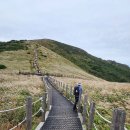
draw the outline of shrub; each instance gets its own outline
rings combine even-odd
[[[17,41],[15,40],[11,40],[13,41],[5,42],[0,42],[0,52],[7,51],[12,51],[23,50],[27,50],[28,48],[26,44],[25,45],[24,40]]]
[[[4,65],[0,64],[0,69],[5,69],[8,68]]]

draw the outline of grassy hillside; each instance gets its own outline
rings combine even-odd
[[[40,68],[42,72],[45,72],[51,74],[60,74],[65,75],[76,76],[88,79],[90,79],[98,81],[98,80],[102,81],[102,80],[85,72],[80,68],[68,60],[54,52],[49,49],[48,49],[43,46],[37,44],[37,42],[31,42],[31,44],[27,41],[13,41],[5,43],[1,42],[0,45],[0,76],[0,110],[3,110],[12,108],[23,105],[25,102],[27,96],[32,96],[33,100],[34,101],[38,99],[43,94],[44,90],[45,92],[43,83],[40,77],[27,75],[18,75],[19,70],[20,71],[25,72],[35,72],[35,70],[33,67],[34,53],[34,49],[38,48],[37,49],[38,53],[38,63]],[[20,122],[25,116],[25,110],[23,109],[19,109],[21,110],[18,110],[6,113],[0,114],[0,130],[10,129],[11,128]],[[40,101],[36,106],[34,104],[33,108],[34,110],[33,114],[37,111],[40,106]],[[34,130],[35,126],[35,122],[37,126],[39,122],[39,118],[35,117],[33,124]],[[25,129],[23,125],[21,129],[21,130]]]
[[[83,86],[83,93],[88,92],[90,97],[94,100],[102,113],[102,108],[104,108],[109,112],[102,115],[110,119],[111,116],[108,116],[112,113],[112,109],[116,107],[121,107],[125,109],[127,113],[126,119],[126,123],[130,124],[130,104],[129,100],[130,94],[130,83],[121,83],[109,82],[96,77],[92,75],[87,73],[88,72],[108,80],[115,81],[125,81],[130,82],[128,78],[130,75],[129,67],[112,61],[105,61],[95,57],[80,49],[60,43],[55,41],[49,40],[43,40],[21,41],[14,41],[14,40],[6,43],[0,42],[0,97],[1,101],[0,102],[0,106],[1,110],[7,109],[22,105],[25,103],[26,97],[31,95],[35,101],[41,96],[44,91],[43,83],[39,77],[33,76],[17,75],[18,71],[31,72],[36,72],[32,65],[34,58],[34,49],[37,48],[38,54],[38,62],[39,66],[43,72],[54,74],[71,75],[81,77],[86,79],[61,77],[56,78],[73,86],[78,82],[81,82]],[[11,128],[23,119],[26,110],[22,109],[17,111],[9,113],[1,114],[0,117],[0,128],[2,130]],[[37,117],[35,120],[36,126],[39,121]],[[33,107],[37,110],[38,106]],[[22,130],[26,129],[23,127]],[[35,124],[33,126],[35,129]],[[38,105],[40,106],[40,102]]]
[[[32,48],[36,46],[38,51],[38,63],[41,70],[43,72],[51,74],[58,74],[68,76],[66,75],[71,76],[75,76],[83,78],[99,80],[98,78],[94,76],[87,73],[70,61],[60,55],[41,45],[37,45],[37,42],[34,41],[34,43],[32,40],[31,45],[30,42],[27,42],[29,45],[34,46]]]
[[[13,41],[2,43],[1,41],[0,45],[1,49],[0,56],[0,72],[14,72],[18,73],[19,71],[26,72],[35,72],[35,70],[33,67],[34,53],[34,49],[37,48],[38,52],[38,63],[41,70],[43,72],[51,74],[55,74],[66,75],[75,76],[83,78],[99,80],[98,78],[89,74],[85,72],[79,67],[75,65],[75,64],[63,57],[41,45],[37,44],[37,42],[33,41],[31,41],[31,43],[28,41],[22,41],[24,40],[19,41],[11,40]]]
[[[72,46],[61,43],[56,41],[50,40],[44,39],[46,40],[36,40],[32,42],[37,42],[36,43],[44,46],[49,49],[50,49],[60,55],[64,57],[72,62],[87,72],[96,76],[104,79],[109,81],[126,82],[130,82],[130,68],[128,66],[120,64],[115,62],[103,60],[99,58],[93,56],[89,54],[83,50]],[[29,41],[31,42],[33,41]]]
[[[9,42],[0,42],[0,60],[1,60],[0,64],[0,68],[8,70],[9,69],[21,70],[30,71],[35,71],[32,67],[33,55],[33,51],[37,46],[39,53],[39,62],[40,66],[44,72],[51,73],[57,73],[77,75],[81,75],[83,76],[85,72],[80,72],[78,71],[82,69],[89,73],[98,77],[109,81],[124,82],[130,82],[130,69],[128,66],[114,62],[115,61],[106,61],[99,58],[93,56],[89,54],[83,50],[75,47],[64,44],[56,41],[44,39],[45,40],[33,40],[29,41],[21,40],[19,41],[13,40]],[[65,60],[68,59],[69,61]],[[80,66],[81,69],[79,69]],[[77,70],[74,69],[76,68]]]
[[[0,42],[0,110],[4,110],[13,108],[18,107],[25,104],[25,103],[27,96],[32,96],[33,100],[34,101],[38,99],[42,96],[44,91],[44,87],[43,82],[42,82],[40,77],[36,76],[32,76],[20,75],[16,74],[20,71],[32,72],[32,66],[30,61],[33,59],[33,48],[22,41],[13,41],[15,40],[8,42]],[[0,130],[5,130],[10,129],[17,124],[22,121],[25,116],[25,110],[26,109],[22,108],[17,110],[4,113],[0,113]],[[40,102],[34,106],[33,107],[33,113],[35,113],[39,108],[41,104]],[[36,121],[32,124],[35,129],[35,124],[36,122],[36,126],[39,122],[38,116],[32,121]],[[25,130],[24,124],[21,129],[21,130]]]

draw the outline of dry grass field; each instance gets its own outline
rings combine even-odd
[[[0,64],[4,64],[7,68],[3,70],[0,70],[0,110],[3,110],[12,108],[23,105],[25,103],[27,95],[28,96],[32,96],[34,100],[38,99],[42,94],[44,91],[44,87],[40,77],[35,76],[31,76],[19,75],[18,74],[19,71],[26,72],[35,72],[34,67],[33,69],[32,65],[34,58],[34,48],[38,47],[38,62],[39,66],[42,71],[47,73],[54,74],[68,75],[80,77],[80,79],[76,78],[65,78],[67,77],[57,78],[57,79],[64,82],[69,84],[70,85],[74,86],[75,83],[81,82],[83,86],[83,90],[84,94],[88,93],[90,99],[94,100],[96,103],[97,108],[101,113],[104,112],[103,115],[111,121],[111,117],[113,108],[120,107],[126,110],[127,114],[127,118],[126,122],[130,124],[130,83],[124,83],[108,82],[106,81],[89,74],[85,72],[74,64],[61,56],[46,48],[42,46],[31,43],[32,44],[27,43],[28,45],[29,50],[9,51],[5,51],[0,53]],[[21,110],[20,112],[18,111],[11,113],[0,114],[0,130],[6,130],[10,128],[19,122],[23,117],[23,113],[25,113],[25,110]]]
[[[30,96],[32,96],[33,101],[37,100],[40,96],[41,97],[44,91],[44,87],[40,77],[34,76],[26,76],[14,74],[12,73],[8,74],[0,73],[0,110],[4,110],[13,108],[24,105],[27,97]],[[0,130],[6,130],[14,126],[20,120],[24,118],[25,109],[21,109],[10,112],[8,112],[1,114],[0,115]]]
[[[30,65],[30,60],[32,56],[32,55],[27,53],[29,52],[24,50],[21,50],[17,51],[9,51],[1,52],[0,55],[0,63],[5,65],[7,67],[6,72],[11,72],[15,73],[14,72],[16,73],[20,71],[30,71],[31,66]],[[5,74],[5,69],[4,72]],[[0,71],[1,73],[1,69]]]
[[[40,78],[36,76],[17,75],[19,71],[26,72],[35,72],[34,67],[33,69],[32,65],[34,58],[34,48],[37,46],[33,44],[29,45],[29,50],[9,51],[5,51],[0,53],[0,58],[1,64],[4,64],[7,68],[3,70],[0,70],[0,110],[4,110],[14,108],[21,105],[25,104],[26,98],[28,96],[32,96],[33,100],[37,100],[42,94],[44,91],[44,87],[42,82]],[[69,61],[53,52],[52,51],[40,46],[39,48],[38,46],[38,62],[41,69],[44,72],[55,74],[76,75],[77,75],[83,78],[87,76],[89,79],[93,79],[95,77],[86,73],[78,67]],[[23,110],[17,110],[17,111],[0,114],[0,130],[6,130],[14,126],[15,125],[24,118],[25,110],[21,109]]]
[[[24,96],[24,92],[26,95],[30,95],[34,97],[35,96],[37,96],[42,93],[43,89],[43,84],[40,78],[41,77],[33,76],[27,76],[12,74],[0,74],[0,100],[1,98],[0,107],[2,109],[7,109],[11,108],[15,106],[14,104],[16,103],[17,97],[18,97],[23,94]],[[2,105],[6,103],[7,103],[6,105]]]
[[[115,108],[121,108],[125,110],[126,112],[126,124],[129,124],[128,127],[130,128],[130,83],[126,83],[110,82],[103,80],[99,79],[94,80],[94,79],[91,80],[86,78],[86,80],[81,79],[63,78],[57,78],[57,80],[61,81],[68,84],[70,86],[75,86],[76,83],[82,83],[83,89],[83,94],[88,93],[89,99],[90,100],[94,100],[94,101],[96,104],[97,109],[107,118],[110,120],[111,120],[112,114],[112,110]]]

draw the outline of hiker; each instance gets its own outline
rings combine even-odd
[[[74,91],[75,101],[73,108],[74,112],[75,111],[77,110],[77,106],[79,99],[81,96],[82,92],[82,88],[81,83],[79,83],[74,87]]]

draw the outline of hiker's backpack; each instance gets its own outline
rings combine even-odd
[[[79,86],[76,86],[74,89],[74,94],[75,96],[79,96],[79,92],[80,94],[79,90],[80,92],[79,87]]]

